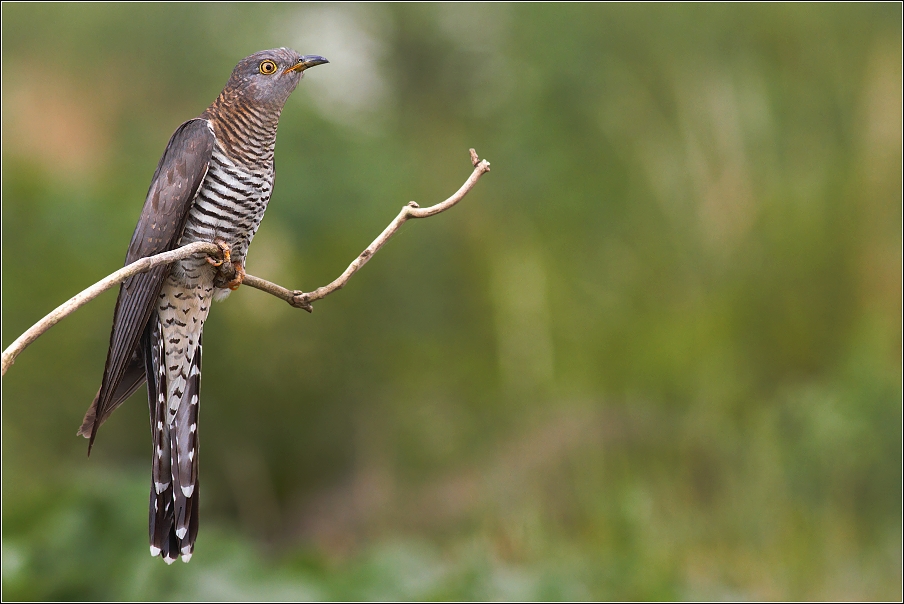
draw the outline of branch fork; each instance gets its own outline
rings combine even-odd
[[[55,309],[14,341],[2,354],[2,375],[4,375],[20,353],[29,345],[58,322],[105,291],[121,283],[133,275],[148,271],[160,265],[172,263],[197,254],[206,254],[208,262],[218,267],[217,286],[237,289],[241,283],[283,299],[293,307],[312,312],[314,302],[344,287],[353,274],[369,261],[401,227],[408,219],[430,217],[445,211],[457,204],[473,187],[483,174],[490,171],[490,164],[485,160],[480,160],[475,150],[470,148],[470,157],[474,170],[465,183],[452,196],[437,204],[422,209],[414,200],[406,204],[395,218],[371,244],[355,258],[342,274],[332,282],[309,293],[298,290],[292,290],[246,273],[240,264],[231,262],[228,247],[221,243],[196,242],[177,249],[141,259],[124,267],[79,293]]]

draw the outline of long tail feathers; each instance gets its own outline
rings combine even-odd
[[[153,439],[152,468],[149,517],[150,551],[153,556],[160,555],[169,563],[175,560],[176,556],[170,535],[173,531],[173,492],[171,471],[170,432],[166,413],[167,407],[166,398],[167,388],[164,345],[159,318],[154,325],[150,338],[148,371],[148,395]]]
[[[153,556],[161,555],[166,563],[172,563],[180,554],[184,562],[188,562],[192,555],[198,531],[198,446],[197,429],[200,387],[201,347],[200,337],[191,359],[184,392],[174,416],[170,416],[170,406],[167,400],[167,371],[162,328],[158,319],[150,336],[147,373],[153,380],[148,381],[149,403],[154,446],[150,495],[149,518],[150,552]]]
[[[199,339],[190,363],[190,368],[185,391],[171,429],[172,438],[171,442],[173,454],[172,468],[175,508],[175,533],[180,543],[180,553],[186,563],[192,555],[198,528],[198,424],[202,347],[200,333]]]

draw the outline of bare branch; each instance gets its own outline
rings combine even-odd
[[[16,339],[2,354],[2,375],[4,375],[20,353],[41,335],[61,320],[105,291],[121,283],[130,277],[150,270],[158,266],[171,263],[200,253],[214,255],[220,252],[217,245],[205,242],[196,242],[174,250],[138,260],[124,267],[74,296],[54,310]]]
[[[468,179],[457,192],[444,201],[433,206],[421,208],[413,201],[406,205],[390,224],[349,266],[336,280],[309,293],[298,290],[289,290],[271,282],[246,274],[242,284],[268,293],[284,300],[294,307],[313,312],[312,303],[343,287],[354,273],[358,271],[399,229],[410,218],[424,218],[438,214],[454,206],[465,196],[484,173],[490,170],[489,162],[480,159],[472,148],[470,152],[474,170]],[[205,254],[215,257],[222,255],[222,250],[216,243],[196,242],[171,251],[140,259],[117,271],[76,295],[55,309],[14,341],[2,354],[2,375],[4,375],[20,353],[41,335],[61,320],[105,291],[121,283],[130,277],[164,264],[169,264],[196,254]]]
[[[289,290],[273,283],[247,275],[243,283],[271,294],[284,300],[294,307],[303,309],[309,312],[313,310],[312,303],[323,298],[337,290],[343,288],[353,274],[369,261],[402,226],[409,218],[425,218],[444,212],[456,204],[469,192],[484,173],[491,171],[489,162],[479,159],[474,149],[469,149],[474,170],[465,183],[449,198],[435,205],[422,209],[413,201],[403,207],[399,214],[384,230],[348,267],[339,277],[329,284],[308,293],[297,290]]]

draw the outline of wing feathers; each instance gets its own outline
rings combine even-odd
[[[133,354],[124,372],[123,376],[112,397],[114,401],[124,401],[145,382],[146,377],[144,359],[144,355],[140,346]],[[97,407],[100,391],[99,389],[88,411],[78,432],[79,435],[89,438],[95,422]],[[106,413],[99,419],[99,424],[103,423],[116,407],[106,409]]]
[[[126,263],[175,248],[180,240],[189,210],[207,173],[214,144],[214,137],[206,120],[196,119],[183,123],[171,138],[154,174],[142,212],[131,241],[126,258]],[[89,409],[79,433],[90,438],[89,453],[99,426],[140,384],[140,378],[134,378],[134,368],[141,365],[135,358],[140,338],[148,322],[168,271],[168,267],[159,267],[149,272],[133,276],[121,286],[114,313],[114,320],[102,384],[95,401]]]

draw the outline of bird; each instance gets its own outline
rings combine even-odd
[[[156,169],[126,255],[125,264],[197,241],[214,242],[222,251],[221,258],[195,256],[130,277],[120,285],[101,385],[77,433],[89,439],[89,456],[100,425],[146,381],[153,446],[149,514],[150,553],[171,565],[180,555],[184,563],[191,559],[198,531],[199,485],[198,426],[203,328],[212,300],[223,299],[243,282],[246,253],[268,206],[274,182],[274,150],[279,119],[287,100],[309,68],[330,62],[318,55],[302,55],[286,47],[256,52],[237,63],[220,95],[199,116],[180,125],[170,139]]]

